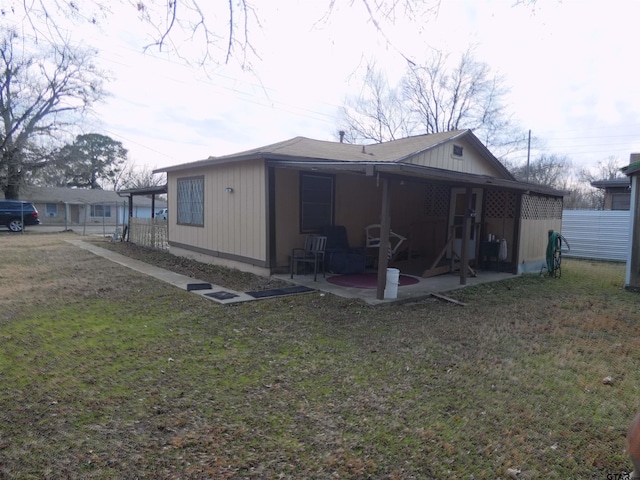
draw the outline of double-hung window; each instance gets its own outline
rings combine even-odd
[[[322,227],[332,225],[334,221],[334,176],[305,173],[300,173],[300,229],[302,233],[318,232]]]
[[[90,214],[91,212],[91,217],[108,218],[112,217],[111,216],[111,206],[109,205],[103,205],[100,204],[96,205],[91,205]]]
[[[204,226],[204,176],[197,177],[177,178],[177,223],[185,225]]]
[[[49,217],[56,217],[58,214],[57,204],[53,203],[47,203],[45,209],[46,207],[46,216]]]

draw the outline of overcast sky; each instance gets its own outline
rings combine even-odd
[[[326,22],[322,20],[329,0],[280,0],[270,7],[257,6],[263,26],[249,31],[260,58],[252,59],[253,71],[243,71],[234,63],[204,72],[187,66],[179,59],[141,52],[146,42],[134,17],[111,20],[101,31],[79,27],[80,40],[100,48],[100,66],[111,71],[114,80],[106,85],[112,96],[97,108],[89,128],[123,142],[135,164],[157,168],[245,150],[299,136],[335,141],[338,128],[338,111],[346,95],[360,88],[359,73],[368,60],[374,60],[393,78],[403,73],[406,63],[400,53],[418,61],[429,47],[456,54],[476,44],[476,59],[488,63],[494,72],[505,75],[505,83],[511,90],[508,99],[510,108],[522,127],[546,143],[547,152],[568,156],[577,165],[592,165],[613,155],[626,164],[631,152],[640,152],[640,89],[636,87],[638,74],[636,33],[640,2],[633,0],[562,0],[538,0],[534,8],[514,5],[514,0],[442,0],[437,16],[421,18],[416,24],[403,19],[385,27],[386,41],[366,20],[366,14],[358,2],[343,1]],[[526,152],[520,152],[519,161],[526,161]]]

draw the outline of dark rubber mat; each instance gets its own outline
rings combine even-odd
[[[236,294],[224,291],[217,291],[219,292],[215,292],[204,294],[204,296],[206,296],[220,300],[226,300],[237,297],[239,296]]]

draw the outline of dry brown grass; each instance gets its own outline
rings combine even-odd
[[[434,301],[378,308],[328,295],[306,295],[223,307],[114,264],[65,242],[65,235],[1,236],[3,259],[0,270],[0,478],[350,478],[439,478],[507,478],[507,468],[521,469],[525,478],[600,478],[630,470],[623,443],[626,426],[640,406],[639,296],[622,289],[623,266],[564,260],[562,279],[525,277],[450,293],[468,304],[465,308]],[[129,253],[154,263],[203,273],[209,268],[131,249]],[[220,278],[235,278],[236,285],[265,284],[230,272],[214,272]],[[609,386],[601,381],[606,375],[614,379]]]

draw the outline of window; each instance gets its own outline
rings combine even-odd
[[[47,217],[56,217],[57,215],[57,204],[53,203],[47,203],[45,208],[45,212]]]
[[[91,213],[90,213],[92,217],[96,217],[107,218],[111,217],[111,206],[109,205],[91,205]]]
[[[334,215],[334,177],[330,175],[324,175],[301,173],[300,178],[300,229],[302,233],[318,232],[323,226],[333,225]]]
[[[453,145],[453,156],[456,157],[462,158],[463,156],[463,147],[458,145]]]
[[[177,223],[185,225],[204,226],[204,176],[199,177],[179,178],[177,181]]]

